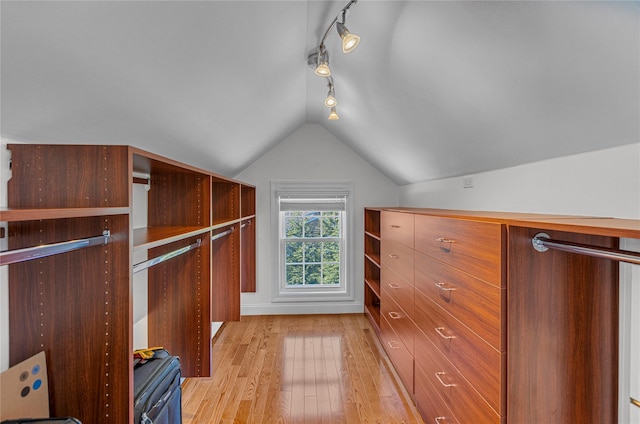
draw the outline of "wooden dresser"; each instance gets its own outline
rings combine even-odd
[[[537,252],[532,245],[533,237],[542,233],[550,239],[603,249],[617,249],[619,237],[640,238],[640,221],[527,214],[395,208],[366,208],[365,233],[379,234],[380,278],[378,296],[369,284],[365,284],[365,310],[379,332],[381,342],[427,423],[536,423],[617,422],[618,354],[618,263],[614,260],[556,250]]]

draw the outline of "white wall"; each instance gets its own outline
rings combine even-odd
[[[368,206],[398,205],[398,187],[358,155],[320,126],[316,124],[305,124],[257,160],[235,178],[256,186],[256,218],[257,222],[256,245],[257,262],[256,279],[257,293],[243,293],[241,299],[241,311],[243,315],[263,314],[363,312],[363,237],[357,236],[363,234],[363,207]],[[326,303],[272,303],[273,271],[272,266],[277,266],[277,253],[272,250],[270,184],[271,180],[314,181],[347,180],[353,182],[353,194],[355,218],[355,245],[350,253],[354,270],[355,298],[354,302]]]
[[[463,177],[407,185],[400,188],[400,202],[401,206],[480,210],[587,215],[634,219],[640,219],[640,143],[576,155],[468,176],[472,180],[473,188],[463,188]],[[622,264],[620,276],[620,358],[619,423],[640,423],[640,413],[637,407],[629,405],[629,395],[640,397],[640,282],[639,266]],[[640,250],[640,240],[621,240],[621,247],[631,250]]]
[[[554,159],[468,176],[473,182],[473,188],[463,188],[463,177],[453,178],[407,185],[400,187],[400,202],[402,206],[479,210],[607,216],[621,218],[640,219],[640,143],[630,145]]]

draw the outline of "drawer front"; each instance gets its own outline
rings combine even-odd
[[[457,424],[458,422],[454,417],[451,411],[438,392],[431,384],[414,360],[415,367],[414,376],[415,374],[414,382],[416,406],[420,412],[425,423],[452,424]]]
[[[381,243],[381,264],[392,269],[408,282],[413,284],[414,280],[414,251],[411,249],[397,242],[383,239]]]
[[[383,297],[390,297],[412,320],[414,313],[414,286],[408,282],[395,272],[388,267],[383,266],[381,270],[381,289]]]
[[[415,287],[449,313],[466,325],[496,349],[504,352],[506,347],[501,338],[501,300],[505,290],[465,273],[422,254],[415,252]]]
[[[380,334],[381,341],[384,348],[392,362],[398,374],[404,382],[406,388],[410,393],[414,393],[414,362],[412,354],[408,351],[386,319],[385,317],[381,317],[380,324],[381,329]]]
[[[393,329],[411,355],[413,355],[414,349],[415,325],[404,310],[397,305],[391,298],[383,294],[380,303],[381,307],[380,311],[382,316],[386,319],[388,323]]]
[[[441,399],[450,409],[457,420],[462,423],[500,423],[500,417],[486,402],[469,383],[438,350],[427,337],[419,332],[417,339],[417,354],[415,358],[415,381],[416,391],[424,389],[425,383],[417,380],[426,379]]]
[[[393,240],[411,248],[414,248],[414,215],[409,213],[382,211],[381,214],[381,239]]]
[[[504,284],[505,280],[502,276],[503,255],[502,242],[502,224],[418,215],[415,218],[416,233],[415,238],[415,250],[435,258],[484,280],[500,286]]]
[[[416,294],[415,311],[415,321],[417,326],[442,353],[481,394],[496,412],[500,413],[500,387],[502,364],[502,358],[501,353],[455,319],[418,290]]]

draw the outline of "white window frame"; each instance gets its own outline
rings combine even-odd
[[[271,181],[271,215],[272,253],[274,261],[273,272],[272,302],[317,302],[354,301],[353,262],[352,246],[354,246],[353,233],[354,221],[353,212],[352,181]],[[343,259],[341,265],[341,285],[321,285],[290,287],[285,287],[284,261],[281,236],[280,204],[279,200],[281,196],[286,197],[308,197],[312,198],[325,197],[345,196],[346,202],[343,220]]]

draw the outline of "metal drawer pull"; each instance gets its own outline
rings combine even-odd
[[[391,228],[402,228],[398,225],[391,225]]]
[[[446,417],[442,416],[440,416],[435,418],[435,423],[437,424],[446,423],[447,420]]]
[[[444,387],[454,387],[457,385],[455,384],[448,384],[444,382],[443,381],[440,376],[445,375],[445,372],[436,372],[435,375],[436,377],[439,381]]]
[[[451,239],[447,239],[440,237],[441,238],[436,238],[435,240],[441,243],[455,243],[455,240]]]
[[[397,259],[398,257],[398,255],[392,254],[387,255],[389,256],[389,258]]]
[[[449,340],[455,338],[454,336],[449,336],[445,335],[442,331],[446,328],[442,327],[438,327],[434,330],[444,339],[445,339]]]
[[[454,289],[456,288],[451,288],[445,287],[443,286],[447,283],[435,283],[435,286],[439,288],[440,290],[448,292],[456,290]]]
[[[396,283],[389,283],[388,286],[393,289],[397,289],[401,287]]]
[[[399,349],[399,346],[397,341],[390,341],[386,344],[388,344],[390,348],[396,350],[394,349]]]
[[[392,319],[396,320],[401,318],[401,315],[399,313],[395,312],[388,312],[389,317]]]

